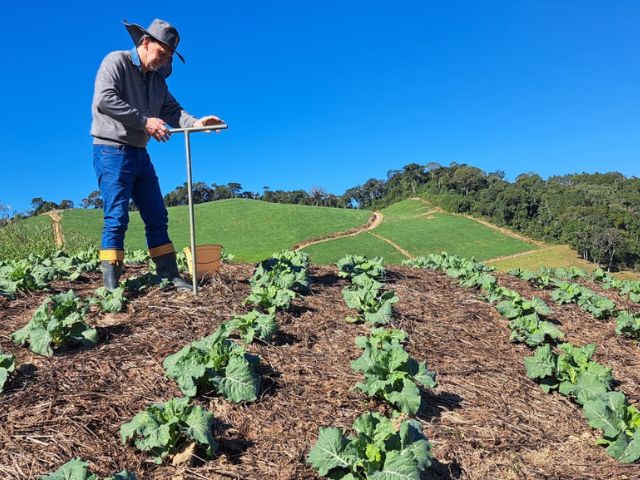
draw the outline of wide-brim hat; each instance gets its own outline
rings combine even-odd
[[[160,19],[154,19],[147,29],[145,29],[139,25],[130,23],[125,20],[123,22],[135,45],[138,46],[141,38],[145,35],[147,35],[155,40],[168,46],[180,59],[185,64],[185,60],[181,54],[177,52],[177,49],[180,39],[177,29],[165,21]]]

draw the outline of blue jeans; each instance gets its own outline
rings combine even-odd
[[[168,235],[168,216],[160,189],[157,176],[146,149],[122,145],[118,146],[94,144],[93,149],[93,162],[104,204],[104,222],[101,246],[103,251],[118,252],[117,261],[122,259],[124,247],[124,239],[129,219],[128,209],[131,198],[139,210],[145,225],[147,244],[154,257],[154,251],[165,253],[174,250]],[[116,260],[108,255],[104,259]]]

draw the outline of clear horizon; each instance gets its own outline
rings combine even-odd
[[[219,114],[231,128],[219,135],[196,135],[192,141],[194,181],[222,184],[237,182],[249,191],[308,189],[315,185],[337,194],[410,163],[470,164],[488,172],[502,169],[511,181],[520,173],[535,172],[542,176],[616,171],[628,176],[640,176],[639,149],[640,63],[638,56],[640,4],[627,0],[616,2],[538,0],[477,2],[469,0],[449,2],[362,2],[309,4],[287,1],[271,3],[249,1],[178,8],[167,2],[157,2],[153,9],[116,0],[108,7],[78,2],[12,4],[7,7],[7,58],[0,86],[9,117],[2,134],[5,156],[0,183],[0,202],[18,211],[27,211],[34,196],[57,202],[68,198],[77,204],[97,187],[91,159],[90,106],[96,69],[106,53],[133,47],[122,22],[123,18],[146,27],[154,17],[165,18],[179,29],[182,39],[179,49],[187,63],[176,62],[168,82],[171,92],[193,115]],[[178,135],[167,144],[149,143],[164,195],[186,180],[183,137]]]

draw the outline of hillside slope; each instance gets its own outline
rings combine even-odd
[[[334,262],[346,254],[363,254],[369,256],[383,256],[388,263],[399,263],[409,256],[415,256],[444,251],[482,260],[534,250],[539,246],[495,229],[469,218],[445,213],[429,207],[423,200],[409,199],[392,205],[381,212],[384,218],[381,225],[373,230],[354,237],[339,239],[305,248],[315,263],[324,264]]]
[[[221,243],[229,253],[233,253],[238,261],[255,262],[270,256],[274,252],[287,248],[303,240],[353,228],[366,223],[373,213],[367,211],[280,204],[244,199],[231,199],[195,205],[196,229],[197,244]],[[102,212],[98,210],[86,210],[76,209],[63,212],[62,228],[64,232],[84,232],[98,244],[102,227]],[[169,208],[169,234],[177,250],[190,244],[188,208],[184,206]],[[143,225],[138,212],[131,212],[129,228],[126,237],[125,244],[127,249],[146,249]]]

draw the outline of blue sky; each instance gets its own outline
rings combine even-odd
[[[640,3],[636,0],[609,2],[591,0],[415,1],[327,1],[319,2],[279,1],[192,2],[12,2],[4,6],[3,65],[0,87],[4,109],[0,202],[20,211],[28,209],[32,197],[78,202],[97,187],[91,159],[90,108],[96,69],[107,52],[132,47],[121,19],[147,26],[154,17],[165,18],[179,29],[182,39],[179,50],[187,59],[185,66],[177,61],[168,83],[173,94],[193,115],[217,114],[227,121],[231,129],[219,135],[194,135],[192,142],[194,180],[222,184],[237,182],[250,191],[323,187],[334,194],[412,162],[467,163],[488,171],[505,170],[509,179],[531,170],[545,177],[556,174],[617,170],[629,176],[640,176]],[[186,180],[183,138],[176,136],[167,144],[150,143],[149,149],[165,194]]]

